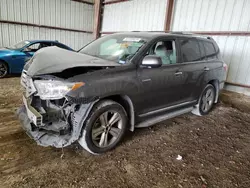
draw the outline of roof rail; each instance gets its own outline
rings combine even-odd
[[[175,34],[188,35],[194,35],[194,33],[186,32],[176,31],[172,31],[174,32],[170,32],[168,33]]]

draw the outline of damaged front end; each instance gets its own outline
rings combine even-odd
[[[24,105],[19,109],[17,113],[20,120],[21,120],[22,126],[30,137],[36,141],[39,145],[46,146],[53,146],[58,148],[65,147],[69,145],[78,140],[85,120],[90,110],[97,100],[96,98],[86,99],[78,102],[66,96],[60,97],[60,100],[52,95],[51,99],[47,99],[46,96],[50,92],[45,89],[43,95],[39,96],[39,87],[33,82],[36,82],[23,71],[21,79],[21,83],[25,89],[23,96]],[[56,94],[60,96],[59,92],[66,88],[60,87]],[[60,79],[54,77],[53,80],[60,82]],[[37,81],[43,81],[41,78]]]

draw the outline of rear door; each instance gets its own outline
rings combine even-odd
[[[147,55],[156,55],[161,57],[163,64],[160,68],[150,68],[142,67],[138,68],[138,75],[139,83],[141,84],[140,97],[138,100],[137,109],[142,115],[156,110],[161,109],[175,105],[181,103],[182,97],[183,84],[185,83],[186,77],[180,70],[179,57],[179,49],[176,42],[176,38],[167,37],[159,39],[153,44],[149,48],[147,52],[143,57]]]
[[[203,45],[206,53],[207,61],[206,67],[204,69],[205,74],[204,79],[204,84],[203,88],[209,81],[216,79],[219,80],[223,77],[222,73],[223,69],[223,62],[222,62],[220,57],[217,57],[220,55],[218,47],[216,48],[213,41],[209,41],[214,39],[209,39],[211,40],[202,40],[201,42]]]
[[[181,70],[185,76],[186,78],[184,85],[183,83],[182,98],[182,102],[193,101],[199,100],[198,99],[201,87],[202,87],[204,80],[204,72],[206,71],[207,67],[207,62],[204,47],[196,38],[179,38],[179,46],[180,46],[182,62],[181,63]]]

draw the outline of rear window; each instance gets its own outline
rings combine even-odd
[[[206,55],[208,59],[213,59],[217,57],[217,54],[214,46],[213,43],[204,41],[203,43],[205,48]]]
[[[197,61],[201,60],[201,56],[198,42],[196,39],[181,39],[180,41],[180,45],[181,49],[183,62],[190,62]]]

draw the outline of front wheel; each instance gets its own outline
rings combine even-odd
[[[201,116],[204,115],[208,114],[209,112],[212,108],[215,101],[216,91],[214,86],[210,84],[208,84],[203,91],[200,97],[198,104],[197,104],[192,112],[193,114]]]
[[[111,100],[103,100],[96,104],[93,108],[86,121],[86,123],[81,136],[78,141],[81,146],[88,151],[93,154],[100,154],[108,151],[116,147],[117,145],[122,139],[126,131],[127,123],[127,117],[126,112],[123,107],[119,104]]]

